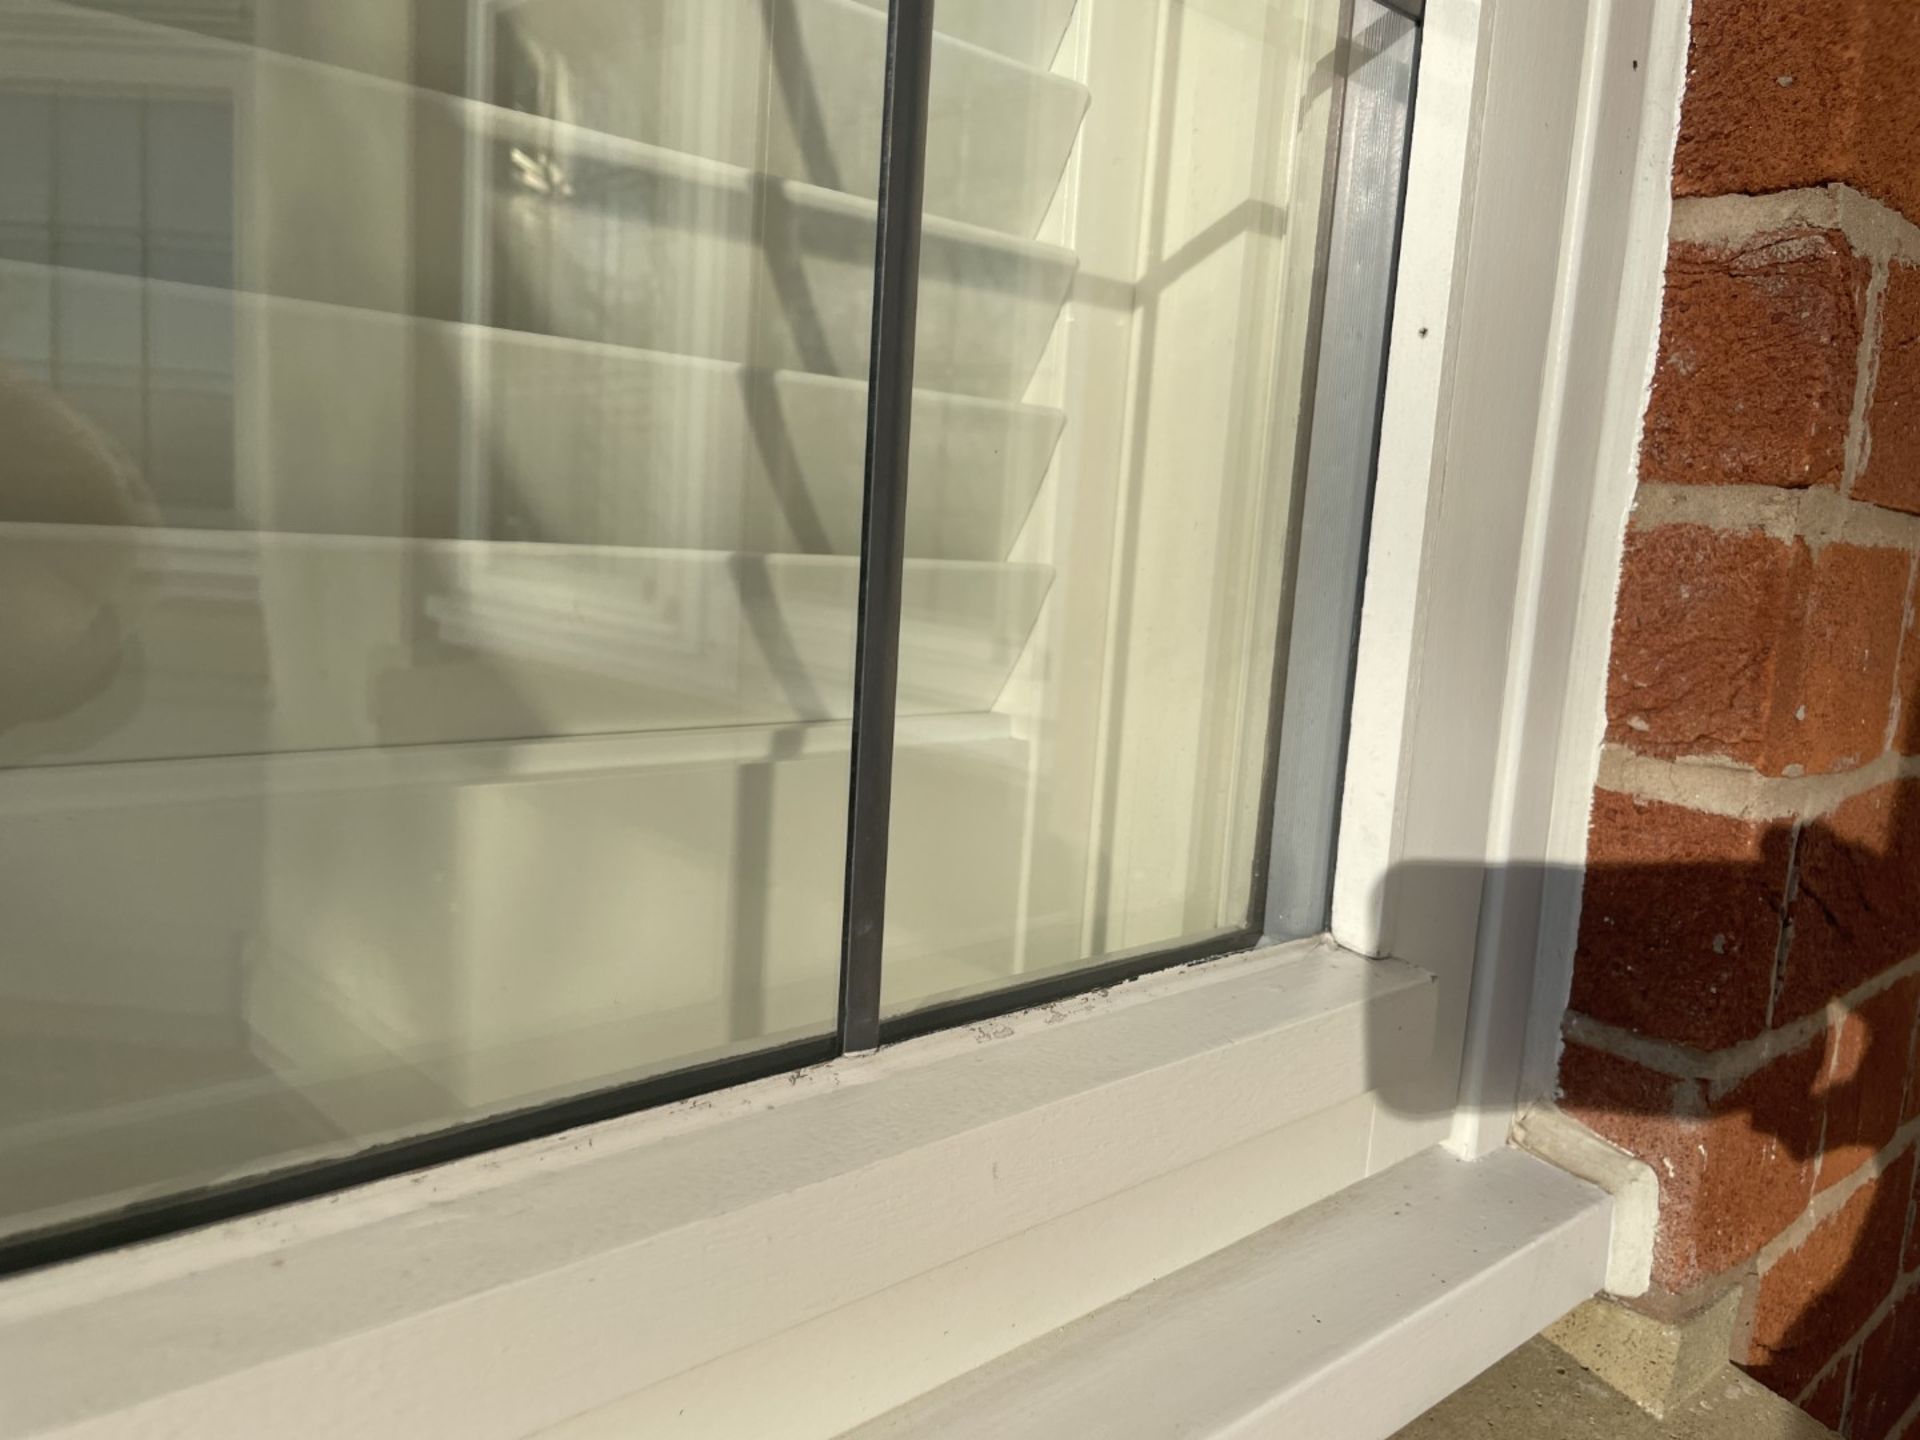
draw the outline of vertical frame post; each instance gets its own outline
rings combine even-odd
[[[844,1054],[871,1050],[878,1046],[903,576],[918,282],[935,0],[889,0],[887,24],[864,482],[851,731],[848,822],[838,1020],[839,1047]]]

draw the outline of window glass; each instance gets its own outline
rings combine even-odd
[[[0,1235],[21,1233],[714,1063],[771,1067],[832,1049],[839,985],[887,14],[886,0],[0,0],[0,679]],[[898,1017],[1178,946],[1225,948],[1255,935],[1269,857],[1269,796],[1306,506],[1304,451],[1328,217],[1343,0],[936,0],[901,590],[894,719],[882,1010]],[[1328,820],[1304,817],[1281,855],[1326,855]],[[1338,740],[1302,748],[1330,796]],[[1345,695],[1344,659],[1318,688]]]
[[[840,0],[472,0],[0,0],[0,689],[0,1223],[19,1230],[832,1029],[835,1010],[884,12]],[[943,585],[938,616],[970,658],[941,675],[915,717],[981,711],[1016,661],[1046,584]],[[960,398],[925,422],[930,444],[992,453],[1051,444],[1050,419]],[[1003,307],[987,307],[956,352],[955,373],[999,374]]]
[[[904,712],[950,712],[938,739],[902,735],[895,767],[883,990],[889,1012],[1015,984],[1134,951],[1245,933],[1257,896],[1278,632],[1297,547],[1300,452],[1333,103],[1339,0],[938,0],[930,102],[900,698]],[[985,319],[997,342],[989,350],[973,331]]]

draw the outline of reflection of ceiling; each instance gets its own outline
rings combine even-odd
[[[84,7],[150,23],[167,25],[215,38],[245,42],[253,39],[255,0],[74,0]]]

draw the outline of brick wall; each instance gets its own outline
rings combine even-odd
[[[1609,684],[1608,722],[1561,1079],[1563,1106],[1654,1168],[1662,1194],[1652,1305],[1683,1310],[1742,1287],[1746,1318],[1736,1360],[1854,1440],[1920,1439],[1920,834],[1920,225],[1920,0],[1694,0],[1692,49],[1674,177],[1676,202],[1662,334],[1621,581]]]

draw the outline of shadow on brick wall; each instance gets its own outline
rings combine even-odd
[[[1596,797],[1573,988],[1559,1072],[1562,1108],[1654,1169],[1662,1195],[1652,1305],[1686,1310],[1745,1285],[1748,1321],[1736,1362],[1852,1440],[1884,1440],[1920,1398],[1920,1226],[1914,1223],[1920,1084],[1915,1067],[1920,975],[1907,961],[1920,954],[1920,782],[1889,776],[1813,821],[1732,818],[1602,790]],[[1406,865],[1388,884],[1427,915],[1437,906],[1477,906],[1487,875],[1464,867]],[[1580,876],[1559,870],[1523,877],[1528,884],[1581,887]]]

